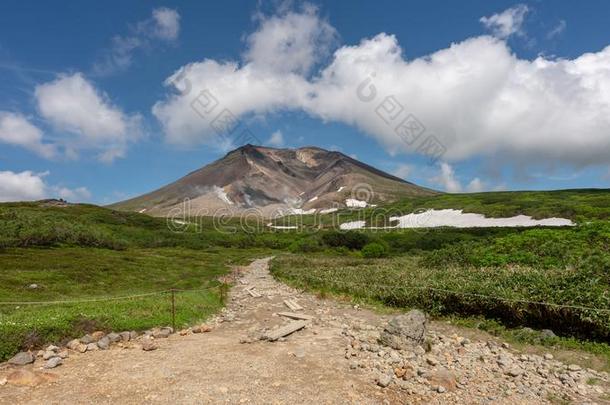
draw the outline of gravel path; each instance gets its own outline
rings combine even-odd
[[[552,359],[533,355],[522,355],[493,341],[472,341],[432,326],[429,334],[428,349],[394,350],[377,344],[378,336],[389,318],[345,303],[320,299],[277,282],[268,274],[268,259],[257,260],[236,272],[235,283],[226,309],[207,324],[213,329],[207,333],[193,333],[192,329],[153,340],[157,350],[143,351],[144,339],[111,345],[110,349],[81,353],[71,351],[61,366],[46,372],[54,375],[34,387],[16,385],[9,377],[15,366],[0,365],[0,403],[169,403],[291,404],[312,403],[343,404],[461,403],[490,404],[523,404],[546,403],[551,399],[568,399],[575,403],[605,403],[602,395],[608,395],[608,375],[565,365]],[[313,316],[304,328],[274,342],[263,339],[273,330],[297,321],[278,315],[283,311]],[[45,361],[39,359],[33,365],[23,366],[19,370],[39,370]],[[291,309],[283,302],[288,299],[300,306],[300,310]]]

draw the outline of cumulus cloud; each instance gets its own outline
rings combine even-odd
[[[91,198],[91,194],[89,190],[85,187],[78,187],[74,189],[63,187],[55,187],[51,189],[61,198],[65,200],[72,201],[80,201],[87,200]]]
[[[462,192],[462,187],[459,181],[456,179],[454,170],[450,164],[441,161],[440,166],[440,172],[437,176],[432,179],[432,181],[441,186],[446,191],[452,193]]]
[[[480,192],[484,190],[484,184],[478,177],[473,179],[472,179],[468,185],[467,184],[466,190],[469,192]]]
[[[27,118],[20,114],[10,112],[0,111],[0,142],[21,147],[35,153],[44,158],[50,159],[56,156],[57,152],[55,145],[43,142],[43,132],[36,126],[29,122]]]
[[[331,46],[335,43],[337,36],[336,30],[326,21],[320,18],[316,7],[306,4],[301,12],[288,11],[282,14],[269,17],[261,16],[259,29],[247,38],[248,48],[245,53],[244,58],[246,63],[251,63],[257,67],[279,73],[286,73],[291,72],[307,74],[311,68],[330,52]]]
[[[488,17],[483,17],[479,20],[487,29],[491,31],[493,35],[499,38],[504,39],[514,34],[521,35],[525,35],[522,27],[525,17],[529,10],[527,6],[523,4],[519,4],[500,13],[494,14]]]
[[[109,162],[118,157],[124,157],[129,142],[135,140],[140,134],[139,128],[140,117],[136,115],[132,116],[127,115],[111,103],[107,95],[96,89],[80,72],[70,75],[62,75],[53,81],[39,85],[35,90],[35,95],[39,110],[42,116],[51,122],[58,130],[68,132],[74,136],[66,141],[69,149],[73,151],[84,148],[92,148],[100,151],[99,158],[103,161]]]
[[[445,162],[440,162],[438,165],[438,174],[430,179],[431,182],[441,187],[445,191],[452,193],[469,192],[480,192],[486,190],[486,184],[478,177],[474,178],[464,187],[456,175],[454,168],[449,164]]]
[[[289,110],[303,111],[325,121],[337,121],[356,127],[375,139],[391,153],[417,153],[419,142],[427,136],[434,135],[446,150],[442,160],[453,162],[478,157],[514,162],[522,167],[543,162],[581,166],[610,163],[610,47],[571,59],[559,59],[540,56],[533,60],[519,59],[501,38],[484,35],[467,39],[422,57],[408,60],[394,35],[380,33],[357,44],[342,46],[335,50],[329,63],[322,67],[311,77],[306,74],[308,63],[294,63],[290,69],[281,69],[248,56],[241,62],[223,62],[207,59],[184,66],[165,81],[171,91],[165,99],[156,103],[152,112],[160,121],[168,142],[189,144],[216,141],[218,132],[213,122],[224,111],[228,111],[237,119]],[[527,7],[518,6],[511,10],[486,19],[502,28],[502,37],[519,32]],[[399,130],[407,118],[416,121],[425,132],[421,138],[400,136]],[[289,12],[273,18],[277,26],[286,26]],[[304,16],[322,21],[315,11]],[[264,32],[264,22],[254,35]],[[367,93],[367,97],[359,97],[361,89]]]
[[[112,38],[112,44],[110,48],[103,51],[100,57],[93,67],[93,72],[98,75],[106,75],[125,70],[130,67],[133,62],[134,53],[141,49],[150,49],[156,42],[167,43],[172,43],[178,39],[180,27],[180,15],[175,9],[163,8],[154,9],[150,18],[137,23],[130,28],[130,34],[125,36],[116,36]]]
[[[268,144],[275,147],[280,147],[284,146],[284,140],[282,132],[278,130],[273,133],[272,134],[268,140],[267,143]]]
[[[0,202],[15,201],[37,200],[45,197],[47,188],[42,178],[45,174],[36,174],[30,171],[26,171],[19,173],[15,173],[11,171],[0,171]]]
[[[25,171],[17,173],[10,171],[0,171],[0,202],[17,201],[27,201],[38,200],[46,198],[62,198],[73,202],[77,202],[90,199],[92,195],[87,188],[83,187],[72,189],[65,187],[47,184],[44,178],[49,175],[49,172],[37,173],[30,171]]]

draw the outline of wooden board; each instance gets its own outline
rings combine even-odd
[[[285,300],[283,301],[285,305],[289,308],[294,311],[300,310],[304,309],[293,299],[289,299],[291,300]]]
[[[309,322],[307,321],[295,321],[288,324],[278,328],[271,331],[266,334],[265,338],[270,341],[275,341],[281,338],[289,335],[305,327]]]
[[[281,312],[277,315],[293,319],[300,320],[313,320],[314,318],[313,316],[309,315],[296,313],[288,312]]]

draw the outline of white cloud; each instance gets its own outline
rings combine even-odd
[[[47,184],[44,179],[50,172],[39,173],[35,173],[31,171],[25,171],[18,173],[10,171],[0,171],[0,202],[17,201],[27,201],[38,200],[48,198],[62,198],[73,202],[77,202],[90,199],[92,195],[86,187],[80,187],[73,189]]]
[[[441,161],[440,166],[440,173],[436,177],[432,179],[433,182],[442,186],[445,191],[452,193],[457,193],[462,191],[462,187],[459,181],[455,178],[455,174],[454,170],[451,165]]]
[[[407,145],[394,129],[409,114],[413,114],[427,130],[423,137],[434,134],[447,149],[443,159],[450,163],[476,157],[510,160],[520,166],[549,162],[580,166],[610,163],[610,47],[571,59],[554,59],[541,56],[533,60],[519,59],[510,49],[505,41],[491,36],[481,36],[467,39],[423,57],[408,60],[394,36],[383,33],[355,45],[343,46],[334,52],[331,62],[311,78],[304,73],[307,63],[296,63],[289,69],[280,69],[251,57],[242,62],[220,62],[208,59],[184,66],[164,83],[171,89],[187,90],[181,93],[173,92],[153,107],[153,113],[160,120],[168,142],[190,144],[216,142],[218,137],[210,122],[225,108],[240,118],[289,110],[304,111],[325,121],[336,121],[354,126],[376,139],[392,154],[416,152],[417,144]],[[390,95],[404,107],[398,119],[385,122],[375,110]],[[507,32],[518,32],[525,10],[517,6],[510,14],[512,19],[492,18]],[[200,115],[191,108],[191,102],[198,97],[199,105],[216,106],[209,115]],[[358,88],[366,78],[365,91],[374,90],[373,100],[366,102],[357,97]],[[288,24],[280,21],[290,14],[276,16],[278,26]],[[315,13],[305,17],[321,20]],[[207,98],[201,95],[204,90],[208,91]]]
[[[481,17],[480,22],[493,33],[493,35],[499,38],[504,39],[514,34],[520,35],[524,35],[522,28],[525,17],[529,10],[527,6],[523,4],[519,4],[504,11],[502,13],[494,14],[488,17]]]
[[[477,178],[472,179],[470,183],[467,185],[466,190],[469,192],[480,192],[484,190],[484,185],[482,181],[477,177]]]
[[[0,171],[0,202],[36,200],[44,198],[46,195],[46,186],[42,178],[45,174],[36,174],[30,171],[26,171],[19,173],[15,173],[11,171]]]
[[[50,159],[56,156],[57,152],[56,147],[51,144],[43,142],[43,132],[37,127],[29,122],[27,118],[20,114],[9,112],[0,111],[0,142],[22,147],[37,154],[42,157]]]
[[[567,26],[567,24],[565,20],[560,20],[556,26],[552,29],[546,35],[547,39],[552,39],[560,35],[566,30]]]
[[[178,37],[180,26],[180,14],[175,10],[163,7],[162,8],[153,9],[153,16],[154,24],[152,24],[152,35],[167,41],[175,41]]]
[[[79,149],[88,148],[100,150],[99,158],[104,161],[111,161],[115,158],[124,156],[129,142],[138,138],[140,134],[139,126],[140,122],[140,116],[128,116],[110,102],[107,95],[98,90],[79,73],[69,75],[63,75],[53,81],[37,86],[35,90],[35,95],[41,115],[48,120],[60,131],[65,131],[76,136],[66,140],[68,149],[75,151]]]
[[[272,134],[269,139],[268,138],[267,144],[275,147],[283,147],[284,145],[284,140],[282,132],[278,130],[273,133]]]
[[[61,198],[73,202],[83,201],[84,200],[88,200],[91,198],[91,194],[89,190],[85,187],[79,187],[74,189],[70,189],[65,187],[57,187],[52,190]]]
[[[407,179],[409,177],[413,170],[412,166],[408,164],[399,164],[392,173],[395,176],[403,179]]]
[[[175,10],[163,7],[161,8],[153,9],[151,17],[145,20],[139,22],[132,26],[130,34],[125,36],[116,36],[112,38],[112,46],[102,53],[98,61],[94,64],[93,69],[94,73],[98,75],[106,75],[126,70],[133,62],[134,53],[138,50],[143,49],[149,49],[154,45],[154,41],[165,43],[171,43],[178,39],[180,27],[180,14]]]
[[[330,52],[330,47],[335,43],[337,36],[336,30],[326,21],[319,18],[318,11],[314,6],[305,5],[302,12],[289,11],[283,14],[269,17],[261,16],[259,29],[247,38],[248,48],[244,55],[246,63],[251,63],[260,68],[280,73],[294,72],[303,74],[307,74],[314,65]]]

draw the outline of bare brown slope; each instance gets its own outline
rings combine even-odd
[[[112,205],[112,208],[144,212],[154,215],[164,215],[186,199],[190,200],[193,209],[210,213],[221,208],[237,212],[247,208],[284,207],[307,209],[344,206],[346,198],[351,198],[354,187],[373,190],[368,203],[393,201],[401,197],[432,194],[436,192],[403,180],[340,153],[315,147],[307,147],[296,149],[280,149],[246,145],[228,153],[222,158],[170,184],[150,193]]]

